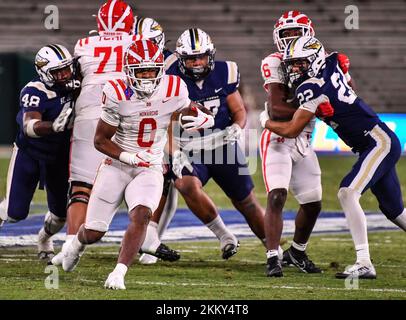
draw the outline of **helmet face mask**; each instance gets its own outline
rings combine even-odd
[[[161,80],[164,75],[164,66],[163,55],[156,44],[148,40],[140,40],[135,42],[127,49],[124,60],[124,69],[131,88],[142,98],[151,96],[159,87]]]
[[[321,70],[325,63],[325,53],[323,45],[314,37],[301,37],[292,41],[285,49],[283,59],[283,66],[289,81],[290,86],[296,87],[306,80],[316,76]]]
[[[208,76],[210,72],[214,69],[215,61],[214,61],[216,50],[208,34],[202,30],[197,28],[185,30],[177,41],[175,52],[178,58],[178,63],[180,71],[185,75],[195,81],[200,80]],[[208,62],[196,65],[190,61],[201,61],[205,60]]]

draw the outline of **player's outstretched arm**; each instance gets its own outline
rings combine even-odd
[[[265,128],[281,136],[289,138],[294,138],[298,136],[302,132],[306,125],[310,122],[314,115],[315,114],[311,112],[303,109],[298,109],[293,116],[292,120],[285,122],[279,122],[271,120],[268,120],[261,125],[265,125]]]
[[[72,110],[67,104],[62,110],[59,116],[53,121],[42,121],[42,115],[40,112],[32,111],[25,112],[23,118],[23,128],[25,135],[34,138],[38,138],[59,132],[64,131],[69,120]]]
[[[237,124],[241,129],[245,127],[247,120],[247,114],[245,109],[243,100],[238,90],[236,90],[236,91],[228,95],[226,101],[227,99],[227,104],[231,113],[233,122],[233,124]]]

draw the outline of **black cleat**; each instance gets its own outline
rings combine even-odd
[[[291,247],[283,252],[283,264],[289,266],[295,266],[305,273],[322,273],[323,271],[314,264],[308,257],[306,253],[307,252],[302,252]]]
[[[238,249],[240,245],[239,240],[236,245],[232,243],[226,245],[223,249],[222,258],[226,260],[227,259],[228,259],[237,253]]]
[[[280,262],[278,256],[275,256],[267,259],[266,272],[266,276],[269,277],[283,277],[282,267]]]
[[[180,259],[180,254],[176,251],[172,249],[171,249],[166,245],[162,243],[161,243],[155,252],[145,252],[140,249],[139,253],[142,254],[142,253],[146,253],[154,256],[164,261],[168,261],[172,262],[176,261]]]

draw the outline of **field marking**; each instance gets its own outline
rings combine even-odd
[[[296,286],[292,286],[284,285],[280,286],[276,285],[263,285],[237,284],[213,283],[213,284],[205,282],[204,283],[182,282],[175,283],[171,282],[140,281],[125,280],[125,284],[145,285],[168,286],[176,287],[179,286],[188,287],[186,286],[197,287],[195,286],[204,287],[245,287],[255,289],[277,289],[300,290],[313,290],[342,291],[357,291],[380,292],[406,293],[406,290],[400,289],[378,288],[369,288],[349,289],[338,287],[328,287]],[[81,279],[80,281],[94,283],[102,283],[102,281],[85,279]]]

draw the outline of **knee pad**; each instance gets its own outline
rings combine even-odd
[[[66,219],[66,218],[59,217],[49,211],[48,211],[44,219],[44,231],[50,235],[53,235],[59,232],[63,227],[65,223]]]
[[[318,202],[322,200],[322,189],[321,187],[317,187],[316,189],[311,190],[304,193],[299,194],[295,195],[295,197],[299,203],[300,204],[306,204],[316,202]]]
[[[73,187],[77,186],[78,187],[83,187],[87,188],[91,190],[93,186],[87,183],[83,182],[76,181],[72,181],[70,184],[68,195],[68,201],[67,208],[69,208],[72,204],[77,203],[83,203],[87,205],[89,201],[90,195],[89,193],[84,191],[80,191],[72,192]]]
[[[343,188],[340,188],[337,195],[339,200],[341,204],[345,204],[349,202],[357,201],[358,202],[361,195],[359,192],[351,188],[345,187],[341,187]]]

